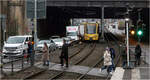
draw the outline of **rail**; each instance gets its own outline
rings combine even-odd
[[[24,63],[25,57],[24,59],[24,54],[20,56],[14,55],[8,55],[7,58],[9,61],[5,61],[4,63],[4,59],[6,59],[4,55],[3,54],[3,53],[0,54],[1,60],[1,64],[0,65],[1,71],[4,75],[5,73],[3,69],[11,69],[11,74],[15,73],[14,72],[14,69],[20,69],[23,70],[24,68]],[[20,65],[22,66],[18,66],[17,64],[17,68],[15,68],[15,64],[18,63],[19,63],[18,60],[19,62],[20,60]],[[31,66],[35,65],[34,64],[34,60],[32,60],[31,61]],[[33,58],[34,56],[34,52],[33,50],[33,54],[32,57],[31,55],[32,59],[35,59]],[[6,68],[5,66],[10,66],[10,68]]]
[[[121,55],[121,51],[120,48],[121,50],[120,45],[121,44],[125,45],[123,44],[125,43],[120,42],[118,38],[117,40],[117,37],[111,33],[111,32],[106,29],[104,30],[106,30],[108,34],[106,35],[105,33],[105,37],[107,41],[107,44],[110,45],[109,39],[108,36],[112,38],[110,39],[113,39],[114,42],[117,46],[119,50],[119,53],[117,57],[116,55],[117,60],[116,58],[115,69],[118,64],[120,60]],[[108,74],[106,80],[108,80],[110,76],[110,74]]]
[[[73,65],[75,65],[79,64],[91,54],[94,50],[96,46],[96,44],[93,44],[93,48],[91,50],[85,57],[78,61]],[[63,71],[59,73],[50,79],[50,80],[53,79],[58,79],[56,78],[60,77],[60,75],[61,75],[65,72]]]
[[[86,74],[87,76],[88,71],[89,72],[100,63],[103,61],[103,57],[101,57],[89,70],[84,74],[80,76],[77,80],[79,80],[83,79]]]
[[[47,70],[43,70],[41,71],[31,75],[24,78],[24,80],[32,78],[37,75],[42,73],[46,71]],[[83,49],[84,51],[84,49],[86,45],[85,43],[82,48],[78,49],[80,50],[74,54],[73,53],[70,57],[69,55],[69,59],[73,58],[75,56],[81,52]],[[60,72],[58,75],[60,75],[64,72]],[[52,67],[56,65],[55,63],[54,65],[50,66]],[[56,76],[57,76],[57,75],[56,75]]]

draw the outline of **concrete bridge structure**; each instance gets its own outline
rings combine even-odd
[[[126,7],[128,5],[139,8],[139,7],[142,8],[150,7],[149,2],[148,0],[47,0],[47,6],[66,6],[81,7],[100,7],[104,6],[105,7]]]

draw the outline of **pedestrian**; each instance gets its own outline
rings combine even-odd
[[[138,65],[136,64],[140,65],[140,59],[142,50],[141,49],[140,44],[137,44],[136,48],[135,46],[135,51],[136,63],[134,64]]]
[[[27,53],[27,61],[29,64],[29,59],[31,61],[32,47],[32,44],[29,40],[28,42],[28,46]]]
[[[64,59],[66,63],[66,67],[68,67],[68,45],[67,45],[65,40],[63,40],[62,53],[61,51],[60,60],[61,66],[64,66]]]
[[[114,71],[115,69],[114,61],[115,57],[115,52],[114,48],[110,48],[110,50],[112,61],[112,66],[111,66]]]
[[[106,47],[106,50],[104,52],[104,57],[103,55],[104,59],[104,65],[100,70],[100,72],[105,69],[107,69],[107,71],[108,75],[111,70],[112,61],[110,51],[108,47]]]
[[[49,52],[48,47],[46,42],[44,42],[44,46],[42,50],[43,54],[42,55],[43,66],[46,66],[44,65],[49,66]]]

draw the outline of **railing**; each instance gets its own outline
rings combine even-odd
[[[24,63],[26,61],[26,59],[24,54],[20,56],[17,56],[17,55],[7,55],[7,59],[9,60],[4,62],[6,56],[4,56],[2,52],[0,52],[0,57],[1,57],[1,60],[0,61],[2,62],[0,63],[1,72],[2,74],[5,74],[5,72],[4,69],[11,69],[11,74],[13,74],[14,73],[14,69],[20,69],[20,70],[23,70],[25,68]],[[30,66],[28,65],[27,67],[34,66],[34,52],[32,52],[32,54],[30,55]],[[17,67],[15,67],[15,64]],[[8,67],[8,68],[6,68],[6,67]],[[5,67],[5,66],[7,66]],[[18,64],[19,64],[19,65]],[[9,66],[9,67],[8,67]],[[19,66],[19,67],[18,67]]]

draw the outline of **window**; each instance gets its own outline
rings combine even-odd
[[[87,34],[96,34],[96,24],[87,24],[86,31]]]
[[[9,37],[7,41],[7,43],[11,44],[22,43],[24,42],[25,38],[26,37]]]

